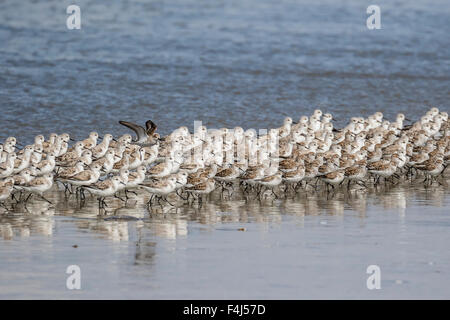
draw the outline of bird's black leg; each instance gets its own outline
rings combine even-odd
[[[28,201],[32,196],[33,195],[31,192],[25,200],[25,203],[28,202]]]
[[[47,199],[42,195],[40,195],[41,198],[50,204],[52,204],[52,202]]]

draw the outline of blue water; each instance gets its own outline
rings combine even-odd
[[[199,120],[211,127],[268,128],[280,123],[286,115],[297,118],[319,107],[335,116],[339,127],[353,115],[366,115],[380,110],[390,119],[398,112],[404,112],[413,120],[421,116],[427,106],[435,106],[448,110],[450,79],[448,23],[450,8],[447,1],[378,1],[381,11],[381,30],[368,30],[366,26],[366,3],[359,1],[291,1],[247,0],[225,1],[188,0],[122,1],[118,3],[99,1],[76,1],[81,9],[81,30],[67,30],[65,9],[72,1],[10,1],[0,3],[0,128],[1,136],[15,135],[27,143],[37,134],[66,131],[78,138],[93,130],[118,134],[128,132],[116,122],[123,119],[139,122],[151,119],[158,124],[160,132],[167,133],[181,125],[193,126],[193,120]]]

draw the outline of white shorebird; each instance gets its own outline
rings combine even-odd
[[[25,191],[31,192],[30,193],[30,194],[25,201],[26,203],[30,197],[34,194],[38,195],[44,200],[51,204],[53,203],[47,199],[43,196],[43,193],[51,189],[51,188],[53,184],[53,174],[51,173],[46,173],[44,175],[31,180],[30,182],[25,185],[20,187]]]
[[[99,208],[103,208],[103,207],[107,206],[105,199],[107,197],[114,196],[118,190],[119,186],[124,184],[119,176],[115,176],[111,178],[104,181],[99,182],[92,184],[88,186],[83,186],[84,189],[88,191],[92,194],[98,196]]]
[[[88,138],[80,142],[82,143],[84,148],[87,149],[92,149],[97,145],[97,141],[99,137],[98,133],[94,131],[90,133]]]
[[[319,177],[327,184],[327,188],[328,190],[328,185],[331,185],[333,189],[334,190],[336,186],[337,186],[342,183],[345,177],[345,171],[342,169],[336,171],[328,173]]]
[[[131,170],[133,170],[140,166],[144,162],[145,158],[146,150],[142,147],[140,148],[138,148],[130,157],[129,161],[129,165],[128,169]]]
[[[169,175],[171,173],[174,161],[175,161],[173,157],[170,157],[165,160],[165,162],[160,163],[148,169],[147,173],[149,177],[158,178],[165,177]]]
[[[56,163],[55,158],[55,154],[53,153],[49,153],[51,154],[47,154],[47,156],[45,160],[43,160],[37,164],[35,166],[38,172],[38,175],[44,175],[50,173],[54,170]]]
[[[201,205],[203,200],[203,195],[209,195],[215,188],[215,183],[214,179],[210,178],[203,182],[195,185],[191,187],[185,188],[185,191],[189,193],[198,197],[199,205]]]
[[[105,134],[101,143],[100,143],[93,148],[92,149],[92,156],[97,159],[103,157],[106,153],[108,150],[110,142],[113,140],[113,136],[110,134]]]
[[[0,184],[0,205],[4,207],[7,211],[9,211],[4,202],[9,198],[13,190],[14,181],[12,178],[8,178]]]
[[[15,162],[15,166],[13,172],[15,174],[20,172],[25,169],[30,165],[31,161],[31,157],[34,151],[34,150],[33,146],[29,145],[30,146],[27,146],[23,149],[24,151],[21,156],[21,157],[16,159]]]
[[[98,164],[102,166],[102,171],[103,175],[105,175],[111,172],[115,163],[114,162],[115,154],[115,150],[113,149],[109,149],[103,157],[99,159],[94,161],[93,164]]]
[[[85,163],[81,160],[80,160],[74,165],[76,166],[64,168],[60,170],[57,171],[56,175],[56,179],[67,179],[83,171],[84,171],[85,165]]]
[[[175,191],[177,182],[177,177],[168,177],[168,178],[151,183],[141,184],[139,187],[153,194],[147,204],[151,206],[155,196],[159,204],[161,199],[167,202],[172,205],[166,198],[171,192]]]
[[[90,169],[86,170],[83,171],[77,174],[66,179],[61,179],[62,182],[66,182],[74,186],[80,187],[83,186],[88,186],[97,182],[100,176],[101,165],[99,164],[94,164],[90,166]],[[83,195],[81,199],[84,199]]]
[[[0,165],[0,179],[8,177],[13,173],[14,169],[15,161],[17,157],[15,153],[11,153],[9,154],[8,155],[6,161]]]
[[[278,173],[271,175],[265,177],[261,179],[256,179],[255,182],[262,187],[267,188],[265,189],[270,189],[272,194],[277,198],[279,197],[274,191],[273,189],[282,183],[282,173],[278,172]],[[262,188],[258,191],[258,196],[261,194]]]
[[[147,170],[145,166],[139,166],[136,170],[136,171],[129,173],[128,178],[128,180],[126,184],[125,190],[128,191],[131,189],[137,188],[139,184],[143,183],[145,179],[145,175]]]
[[[69,151],[65,153],[65,154],[57,158],[58,165],[64,165],[65,163],[69,163],[77,160],[81,157],[84,147],[83,143],[81,142],[77,142],[74,146],[72,151]]]

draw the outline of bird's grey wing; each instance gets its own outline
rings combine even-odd
[[[133,123],[125,121],[119,121],[120,124],[125,126],[129,128],[135,132],[137,136],[137,139],[134,141],[132,142],[137,142],[142,143],[146,141],[148,136],[147,135],[146,131],[143,127]]]

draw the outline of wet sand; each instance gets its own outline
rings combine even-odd
[[[450,200],[448,187],[436,183],[426,188],[420,183],[411,184],[407,182],[394,186],[380,186],[375,189],[352,188],[349,192],[343,187],[331,195],[323,191],[300,191],[296,196],[285,199],[246,200],[236,193],[230,200],[218,190],[200,206],[177,202],[178,207],[154,206],[148,211],[145,204],[149,196],[140,193],[124,205],[119,199],[109,200],[107,212],[99,211],[96,199],[89,196],[82,206],[73,195],[66,199],[63,191],[53,191],[48,197],[56,206],[37,199],[30,200],[26,209],[17,206],[16,211],[0,215],[0,298],[89,299],[103,298],[164,299],[228,299],[232,298],[291,299],[329,298],[334,299],[434,298],[447,300],[450,296],[450,257],[448,250],[450,221],[448,211]],[[81,268],[81,290],[67,290],[65,268],[74,264]],[[381,290],[368,290],[366,268],[374,264],[381,268]]]

